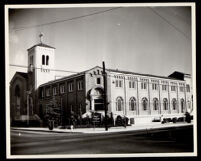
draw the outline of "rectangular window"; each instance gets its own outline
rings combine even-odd
[[[135,88],[135,82],[133,80],[132,84],[132,88]]]
[[[119,81],[117,79],[115,82],[116,87],[118,87],[119,83]]]
[[[129,88],[135,88],[135,82],[133,81],[129,81]]]
[[[131,88],[131,81],[129,81],[129,88]]]
[[[122,80],[119,80],[119,87],[122,87]]]
[[[188,83],[186,86],[186,91],[189,92],[190,92],[190,85]]]
[[[157,90],[158,86],[157,84],[153,83],[152,86],[152,90]]]
[[[147,89],[147,83],[145,82],[141,82],[141,89]]]
[[[100,84],[101,84],[101,78],[97,78],[97,82],[95,83]]]
[[[69,93],[70,92],[74,91],[73,90],[73,83],[74,82],[68,84]]]
[[[171,86],[171,91],[176,91],[176,86]]]
[[[184,86],[180,87],[180,92],[184,92],[184,87],[182,87]]]
[[[122,80],[118,80],[118,78],[115,82],[115,86],[118,87],[122,87],[123,85],[123,81]]]
[[[53,95],[56,95],[57,93],[57,87],[53,87]]]
[[[46,88],[46,95],[47,97],[50,96],[50,88]]]
[[[167,91],[167,85],[162,85],[162,89],[163,91]]]
[[[60,85],[60,92],[61,94],[65,93],[65,86],[64,85]]]
[[[81,80],[77,82],[78,88],[78,90],[83,90],[83,81]]]

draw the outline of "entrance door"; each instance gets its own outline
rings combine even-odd
[[[94,99],[94,105],[95,111],[102,110],[104,110],[104,102],[102,98],[98,99]]]

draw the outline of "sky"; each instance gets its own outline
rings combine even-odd
[[[116,8],[106,12],[97,14],[92,14],[100,11],[105,11],[114,7],[93,7],[85,8],[49,8],[27,9],[9,9],[9,64],[24,65],[28,65],[27,56],[28,56],[27,49],[40,42],[39,35],[41,31],[44,34],[43,39],[43,43],[47,44],[56,48],[55,53],[55,69],[65,70],[79,72],[98,66],[102,66],[102,61],[105,61],[106,68],[116,69],[129,71],[146,74],[150,74],[163,76],[167,76],[173,72],[176,71],[192,74],[192,60],[191,37],[191,7],[126,7]],[[10,80],[16,71],[27,72],[27,69],[23,68],[10,66],[9,71]],[[43,26],[39,27],[32,26],[83,16],[89,14],[93,15]],[[57,72],[56,75],[68,75],[71,73]]]

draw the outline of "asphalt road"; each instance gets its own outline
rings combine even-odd
[[[168,153],[177,152],[193,152],[193,127],[187,127],[185,128],[175,128],[159,130],[149,131],[150,132],[144,131],[137,132],[131,131],[114,133],[100,134],[94,134],[72,133],[57,133],[41,132],[37,132],[14,130],[11,131],[11,155],[15,155],[40,154],[100,154],[139,153],[163,153],[170,152]]]

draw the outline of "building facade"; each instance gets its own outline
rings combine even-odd
[[[19,120],[21,115],[27,115],[27,111],[19,112],[19,109],[27,109],[27,103],[29,106],[29,119],[31,114],[36,116],[42,120],[52,104],[57,104],[57,107],[60,109],[65,120],[69,120],[73,112],[76,116],[81,118],[86,114],[92,111],[100,113],[104,116],[104,102],[103,97],[104,91],[103,72],[102,68],[97,66],[91,69],[75,74],[58,79],[55,79],[55,68],[54,64],[55,50],[53,47],[40,43],[28,49],[28,62],[29,66],[28,73],[23,73],[17,72],[11,82],[10,90],[11,92],[11,114],[12,120],[16,120],[16,112]],[[119,116],[129,118],[129,124],[149,123],[158,118],[163,117],[178,117],[183,116],[185,112],[192,113],[192,95],[191,76],[187,74],[176,72],[167,77],[158,76],[110,69],[106,69],[107,77],[107,91],[108,111],[108,115],[112,115],[115,119]],[[22,91],[26,90],[28,94],[21,94],[15,91]],[[69,121],[65,121],[65,124],[69,124]],[[26,98],[31,100],[33,101],[26,101]]]

